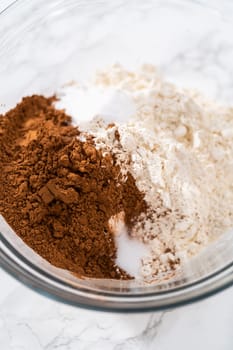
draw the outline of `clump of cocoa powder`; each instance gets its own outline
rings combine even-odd
[[[54,98],[47,98],[40,96],[25,97],[16,107],[0,118],[0,212],[14,230],[29,246],[55,266],[66,269],[79,275],[88,277],[126,279],[131,277],[115,264],[116,248],[113,235],[108,224],[110,218],[120,212],[125,212],[126,224],[130,226],[142,212],[146,212],[146,204],[134,181],[132,175],[128,174],[127,181],[123,183],[120,170],[111,154],[104,156],[97,150],[91,137],[84,142],[78,140],[79,130],[71,125],[71,119],[64,112],[56,110],[53,106]]]

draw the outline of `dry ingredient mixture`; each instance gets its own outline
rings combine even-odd
[[[128,279],[135,276],[145,279],[155,279],[161,275],[168,275],[175,271],[190,257],[197,254],[203,247],[233,226],[233,108],[219,106],[193,91],[180,89],[164,81],[153,66],[145,65],[136,72],[127,71],[118,64],[106,71],[98,73],[93,81],[83,84],[67,85],[58,91],[58,99],[35,96],[24,98],[22,102],[0,119],[0,212],[20,237],[40,255],[56,266],[67,269],[81,276],[104,278]],[[137,271],[133,271],[130,265],[137,265]],[[127,264],[122,260],[128,256]]]
[[[198,253],[204,246],[224,232],[233,227],[233,109],[217,105],[194,91],[181,89],[163,80],[154,66],[144,65],[136,72],[128,71],[119,65],[115,65],[108,70],[98,73],[93,81],[85,85],[66,86],[60,92],[60,99],[57,103],[57,107],[64,108],[69,112],[80,129],[93,135],[96,146],[104,152],[113,152],[124,176],[130,173],[134,176],[138,189],[145,194],[145,199],[149,207],[148,213],[142,213],[137,223],[131,230],[131,235],[148,245],[151,252],[142,258],[141,274],[145,278],[155,277],[160,273],[167,273],[185,262],[187,258]],[[111,121],[115,122],[111,129],[107,125]],[[79,97],[83,97],[83,104],[79,105]],[[85,115],[86,119],[80,122],[81,115]]]

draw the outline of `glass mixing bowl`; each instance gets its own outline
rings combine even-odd
[[[175,81],[178,85],[195,87],[212,97],[229,102],[233,101],[233,5],[232,1],[138,0],[16,0],[4,11],[0,14],[0,114],[12,107],[24,96],[36,93],[51,94],[63,84],[72,80],[83,80],[92,75],[96,69],[100,69],[118,61],[130,69],[144,62],[156,64],[171,81]],[[18,279],[41,293],[74,305],[107,310],[128,311],[156,310],[173,307],[200,299],[223,289],[233,284],[233,232],[227,233],[184,266],[175,278],[157,284],[145,285],[136,281],[119,281],[78,279],[66,271],[53,267],[37,255],[21,241],[1,217],[0,222],[1,241],[0,246],[0,265]]]

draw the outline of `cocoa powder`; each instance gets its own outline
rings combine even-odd
[[[134,179],[130,173],[123,183],[119,166],[117,166],[113,155],[109,154],[105,156],[96,148],[91,137],[87,137],[85,143],[79,140],[79,130],[71,125],[71,119],[62,111],[56,110],[53,106],[54,97],[33,96],[24,98],[22,102],[4,116],[0,116],[0,212],[19,236],[34,250],[53,265],[70,271],[81,276],[100,278],[129,279],[129,275],[115,264],[115,260],[117,252],[113,235],[109,226],[109,219],[120,212],[124,211],[127,225],[132,226],[139,215],[147,209],[143,196],[136,187]]]

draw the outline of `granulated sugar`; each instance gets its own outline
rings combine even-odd
[[[233,109],[220,106],[206,99],[194,91],[180,89],[162,79],[154,67],[147,64],[136,72],[128,72],[119,65],[115,65],[105,72],[98,73],[93,81],[86,88],[74,86],[64,87],[57,106],[64,108],[71,114],[74,123],[80,126],[80,117],[83,107],[79,100],[78,89],[85,95],[85,91],[92,89],[103,92],[108,101],[107,91],[117,91],[123,99],[111,98],[106,104],[111,112],[105,113],[103,108],[92,109],[88,116],[88,123],[81,123],[84,138],[86,130],[94,136],[96,147],[104,151],[114,153],[124,175],[130,172],[135,179],[138,189],[145,194],[145,199],[150,208],[149,213],[142,215],[130,234],[148,245],[150,252],[143,257],[141,271],[143,278],[153,277],[176,268],[188,257],[196,254],[208,243],[233,226]],[[92,105],[92,101],[88,98],[86,103]],[[68,98],[70,91],[72,91],[72,98]]]

